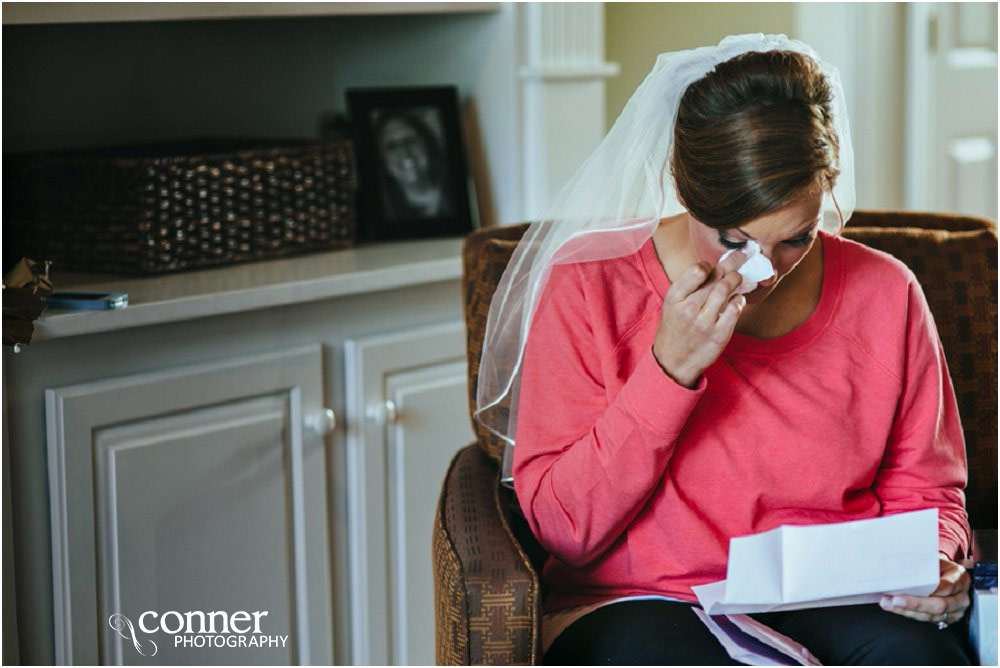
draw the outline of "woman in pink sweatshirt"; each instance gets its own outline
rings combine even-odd
[[[932,595],[887,597],[881,604],[814,609],[754,616],[807,647],[823,664],[969,664],[969,648],[959,625],[938,629],[961,618],[969,604],[969,576],[957,562],[969,552],[971,534],[964,506],[965,442],[942,347],[923,292],[912,272],[893,256],[819,230],[822,196],[835,183],[837,143],[831,120],[829,89],[815,63],[799,54],[753,53],[719,65],[712,73],[688,87],[679,106],[671,169],[686,212],[666,219],[635,255],[553,266],[530,326],[523,362],[513,465],[515,492],[528,524],[550,556],[544,568],[544,663],[722,664],[734,663],[693,613],[693,586],[725,579],[729,539],[785,525],[843,522],[932,507],[939,509],[940,586]],[[719,262],[726,250],[745,248],[752,240],[772,265],[776,275],[745,295],[740,293],[740,251]]]

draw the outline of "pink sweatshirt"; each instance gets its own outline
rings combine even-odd
[[[725,579],[729,538],[764,531],[782,525],[849,521],[932,507],[939,508],[939,547],[947,556],[965,558],[971,539],[963,493],[967,474],[964,439],[953,389],[935,324],[918,281],[900,260],[855,242],[819,232],[825,261],[821,300],[812,315],[790,333],[771,340],[735,333],[721,356],[691,390],[676,383],[662,370],[651,351],[669,281],[649,238],[634,256],[554,266],[533,320],[524,355],[513,463],[514,486],[521,507],[534,534],[550,554],[541,576],[549,586],[544,612],[625,596],[658,594],[695,602],[691,586]]]

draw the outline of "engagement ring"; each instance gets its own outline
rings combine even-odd
[[[949,625],[944,621],[939,621],[938,620],[937,625],[938,630],[942,630],[946,629]]]

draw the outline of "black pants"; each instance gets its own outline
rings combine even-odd
[[[870,604],[756,614],[752,617],[805,646],[824,665],[972,665],[974,655],[967,639],[967,627],[963,621],[940,631],[935,624],[909,619]],[[691,604],[659,600],[636,600],[606,605],[576,620],[557,637],[543,658],[543,663],[552,665],[743,665],[730,658],[722,646],[690,608]]]

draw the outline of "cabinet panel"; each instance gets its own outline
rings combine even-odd
[[[433,513],[448,464],[454,452],[474,440],[468,412],[464,324],[459,321],[345,342],[349,529],[350,541],[352,664],[426,665],[435,663],[431,547]]]
[[[287,546],[289,524],[301,523],[287,490],[303,486],[283,460],[287,447],[288,401],[279,394],[98,430],[95,434],[97,457],[98,535],[101,539],[102,621],[119,612],[135,623],[143,610],[266,611],[260,631],[278,639],[275,647],[216,649],[178,646],[152,635],[159,646],[155,656],[144,657],[108,624],[102,625],[104,654],[112,664],[290,664],[294,661],[293,643],[287,632],[293,627],[294,588],[276,574],[295,573],[295,546]]]
[[[330,569],[324,435],[302,426],[322,413],[322,350],[317,344],[288,351],[48,390],[50,487],[54,549],[55,613],[57,662],[103,664],[300,664],[332,661]],[[262,612],[243,636],[246,646],[212,646],[210,627],[203,632],[196,616],[192,633],[166,632],[155,625],[170,612]]]
[[[386,379],[387,395],[396,409],[396,419],[388,423],[386,431],[389,546],[389,591],[393,625],[392,657],[396,665],[429,665],[435,663],[435,621],[433,612],[432,537],[435,509],[448,466],[457,449],[476,439],[468,422],[467,363],[463,360],[430,366],[422,369],[391,374]]]

